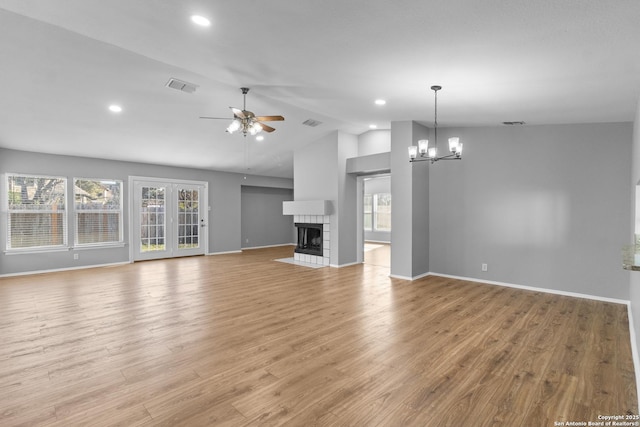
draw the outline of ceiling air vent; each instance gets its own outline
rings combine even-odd
[[[505,125],[523,125],[526,123],[523,121],[506,121],[502,123]]]
[[[314,127],[318,126],[319,125],[323,123],[321,122],[316,120],[310,119],[306,119],[302,124],[307,126]]]
[[[167,82],[166,87],[167,87],[179,90],[187,93],[191,93],[195,92],[195,91],[198,86],[192,83],[190,83],[173,78],[172,78]]]

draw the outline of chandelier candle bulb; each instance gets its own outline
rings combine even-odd
[[[419,150],[420,154],[424,154],[427,152],[428,148],[429,140],[425,140],[419,140],[418,143]]]
[[[457,153],[458,151],[459,141],[459,137],[450,137],[448,140],[449,144],[449,148],[452,153]]]
[[[412,146],[408,147],[408,152],[411,159],[415,159],[417,157],[418,147],[416,146]]]
[[[428,149],[428,153],[427,156],[431,159],[435,159],[437,156],[437,148],[435,147],[431,147]]]

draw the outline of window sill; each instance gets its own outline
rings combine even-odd
[[[69,247],[62,247],[60,248],[35,248],[15,249],[11,249],[3,251],[5,255],[16,255],[35,254],[42,253],[63,252],[67,252],[72,249]]]
[[[72,247],[71,249],[75,251],[90,250],[98,249],[121,248],[126,246],[126,243],[122,242],[117,242],[119,243],[107,244],[100,244],[84,245],[80,245]]]

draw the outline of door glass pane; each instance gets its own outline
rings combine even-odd
[[[165,235],[166,226],[165,221],[165,187],[142,187],[141,197],[140,222],[140,252],[161,251],[166,250]]]
[[[179,189],[177,193],[178,197],[178,249],[190,249],[199,247],[199,241],[198,237],[199,233],[199,193],[198,189]]]

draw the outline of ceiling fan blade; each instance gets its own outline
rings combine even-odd
[[[220,117],[211,117],[201,116],[200,119],[206,119],[223,120],[229,120],[229,118],[228,117],[224,118]]]
[[[262,128],[265,132],[270,132],[268,133],[275,131],[276,129],[272,127],[262,123],[259,123]]]
[[[285,120],[283,116],[279,115],[275,116],[256,116],[255,118],[259,121],[283,121]]]
[[[238,117],[242,119],[246,118],[246,117],[243,111],[239,109],[234,107],[230,107],[230,108],[234,114],[235,117]]]

